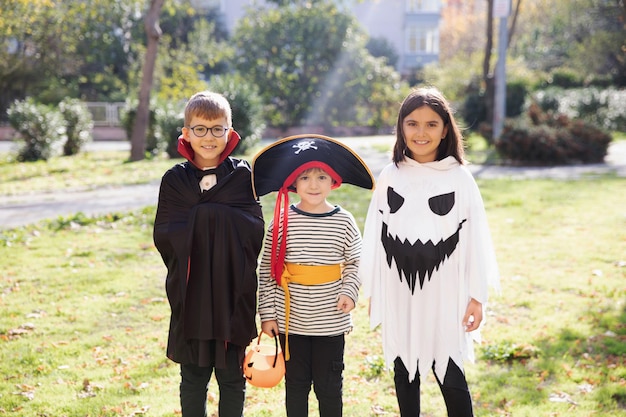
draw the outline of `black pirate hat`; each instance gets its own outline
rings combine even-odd
[[[254,190],[257,196],[262,196],[271,192],[289,188],[301,172],[309,168],[318,167],[328,172],[334,178],[337,187],[343,182],[367,189],[374,189],[374,180],[372,174],[366,164],[354,151],[344,144],[327,136],[312,134],[303,134],[284,138],[269,145],[260,151],[254,158],[252,165]]]

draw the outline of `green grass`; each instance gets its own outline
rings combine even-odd
[[[626,140],[626,132],[620,132],[614,131],[616,132],[612,132],[612,136],[614,141],[619,141]]]
[[[518,181],[503,179],[479,181],[488,213],[502,277],[502,294],[492,296],[476,363],[465,365],[477,416],[626,416],[626,178],[605,177],[575,181]],[[78,214],[0,232],[0,416],[180,416],[178,398],[179,368],[164,357],[169,311],[164,290],[165,268],[151,240],[154,207],[93,218]],[[49,190],[71,184],[78,188],[97,183],[127,183],[132,172],[142,172],[143,180],[157,180],[173,161],[126,162],[124,152],[53,160],[46,164],[18,164],[8,161],[0,162],[0,196],[31,187]],[[369,331],[366,300],[360,300],[354,313],[355,331],[347,336],[344,381],[344,416],[397,416],[392,375],[381,362],[380,329]],[[246,417],[285,416],[283,383],[272,389],[247,388]],[[352,211],[362,229],[370,193],[347,185],[333,192],[330,200]],[[432,373],[422,387],[423,416],[442,417],[447,414]],[[216,415],[217,389],[214,381],[210,382],[209,415]],[[261,199],[267,221],[274,207],[273,195]],[[311,416],[317,416],[314,396],[310,399]]]
[[[48,162],[44,161],[25,163],[16,163],[10,154],[0,154],[0,195],[13,195],[32,192],[48,192],[60,189],[85,190],[93,189],[105,185],[125,185],[146,183],[159,178],[167,169],[173,165],[173,161],[162,158],[150,159],[132,163],[128,162],[128,152],[107,151],[105,152],[85,152],[76,157],[53,157]]]

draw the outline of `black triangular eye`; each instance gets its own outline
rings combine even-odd
[[[388,187],[387,194],[387,198],[388,204],[390,208],[390,213],[395,213],[400,209],[403,204],[405,200],[402,196],[395,192],[392,187]]]
[[[431,211],[436,214],[441,216],[445,215],[450,212],[455,203],[455,196],[454,191],[450,193],[444,194],[432,197],[428,200]]]

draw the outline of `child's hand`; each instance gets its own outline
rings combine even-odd
[[[465,328],[466,332],[470,332],[476,330],[479,326],[482,321],[483,315],[482,308],[482,304],[476,300],[472,298],[469,303],[462,323]]]
[[[348,296],[346,295],[339,295],[337,306],[337,309],[342,311],[344,313],[348,313],[352,310],[354,309],[355,305],[354,301]]]
[[[261,328],[262,332],[270,336],[270,337],[274,337],[278,335],[279,330],[278,328],[278,324],[276,320],[270,320],[261,323]]]

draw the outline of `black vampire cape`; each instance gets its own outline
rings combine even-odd
[[[216,185],[207,191],[201,192],[198,181],[208,171],[201,171],[188,161],[175,166],[165,173],[161,182],[153,236],[155,244],[167,268],[166,290],[171,309],[171,317],[167,350],[168,358],[179,363],[207,366],[203,351],[208,341],[216,341],[216,352],[224,352],[228,343],[244,348],[258,335],[255,320],[257,304],[257,260],[261,249],[264,232],[264,223],[260,206],[252,191],[250,166],[246,161],[228,157],[215,170],[218,180]]]

